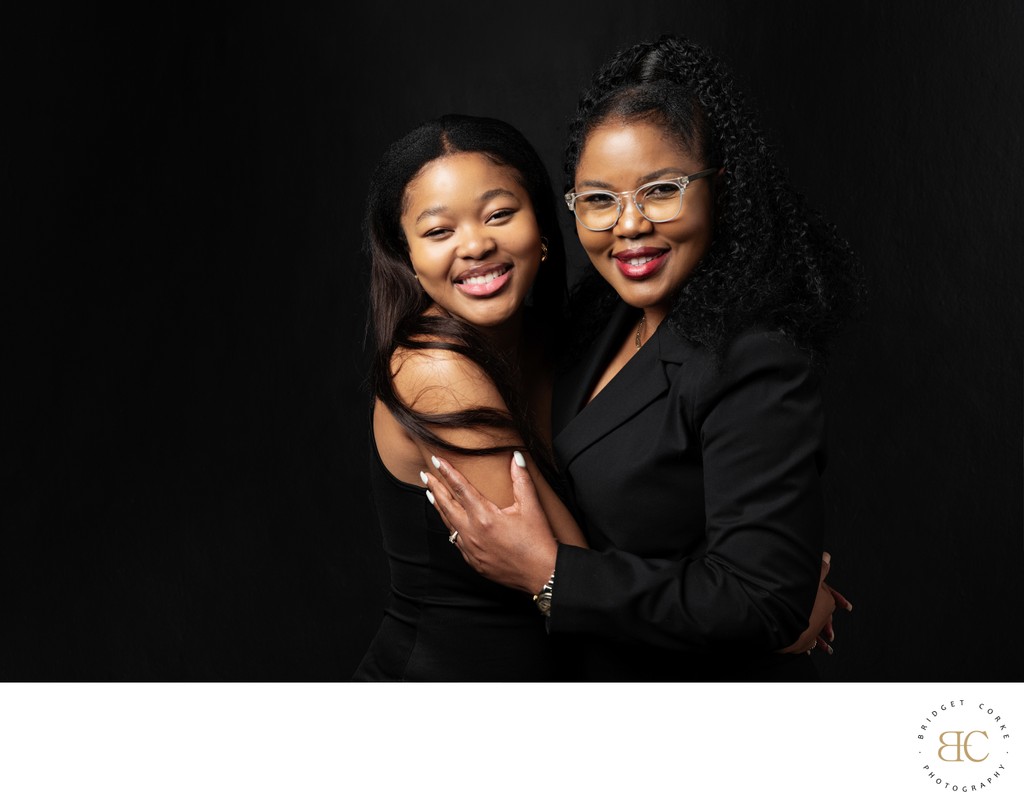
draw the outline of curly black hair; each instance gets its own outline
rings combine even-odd
[[[571,189],[587,136],[603,122],[644,120],[658,124],[689,152],[700,158],[705,166],[724,169],[714,196],[714,232],[711,246],[675,299],[667,322],[680,336],[710,349],[720,360],[729,342],[742,330],[756,326],[777,330],[808,351],[818,364],[824,361],[829,340],[865,298],[864,283],[860,265],[846,241],[794,190],[730,74],[708,50],[684,39],[669,35],[621,50],[596,72],[570,123],[565,157],[566,191]],[[573,291],[573,333],[580,348],[591,341],[618,297],[596,272],[589,270]]]

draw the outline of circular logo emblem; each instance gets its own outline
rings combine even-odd
[[[916,734],[922,779],[931,788],[960,793],[988,791],[999,786],[1000,779],[1006,777],[1010,748],[1010,732],[1006,717],[997,704],[966,699],[955,699],[936,704],[932,710],[924,714]]]

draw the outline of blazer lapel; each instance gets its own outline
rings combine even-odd
[[[606,326],[594,342],[591,348],[574,364],[556,378],[553,389],[552,414],[552,432],[555,436],[572,421],[583,407],[587,396],[605,367],[610,361],[616,350],[625,331],[625,326],[634,310],[620,301],[613,310]]]
[[[583,407],[583,402],[621,341],[624,323],[636,313],[627,306],[620,304],[595,347],[574,372],[568,373],[556,388],[558,401],[554,448],[560,464],[564,469],[582,451],[627,420],[665,392],[669,384],[663,365],[661,342],[663,327],[659,329],[637,354],[628,362],[594,399]],[[667,359],[674,363],[674,355]]]

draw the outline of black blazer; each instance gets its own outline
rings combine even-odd
[[[805,628],[818,585],[823,539],[823,511],[820,478],[824,465],[823,418],[818,379],[807,354],[777,335],[761,331],[744,332],[729,346],[720,370],[708,350],[676,336],[666,321],[591,403],[582,404],[639,314],[621,303],[588,354],[556,382],[553,416],[555,453],[592,550],[559,546],[549,632],[577,635],[585,680],[815,679],[814,669],[807,655],[780,655],[773,651],[792,643]]]

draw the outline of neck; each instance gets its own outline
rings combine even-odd
[[[642,314],[645,318],[645,320],[642,337],[645,341],[655,332],[668,315],[669,309],[664,306],[651,306],[642,309]]]
[[[473,325],[474,330],[486,339],[495,350],[509,359],[516,359],[523,346],[524,320],[523,310],[520,309],[509,319],[496,326],[486,327]],[[435,304],[425,311],[425,315],[455,318],[452,314]]]
[[[523,312],[520,308],[514,316],[499,325],[491,327],[481,327],[477,330],[487,339],[496,350],[509,359],[516,359],[523,348]]]

